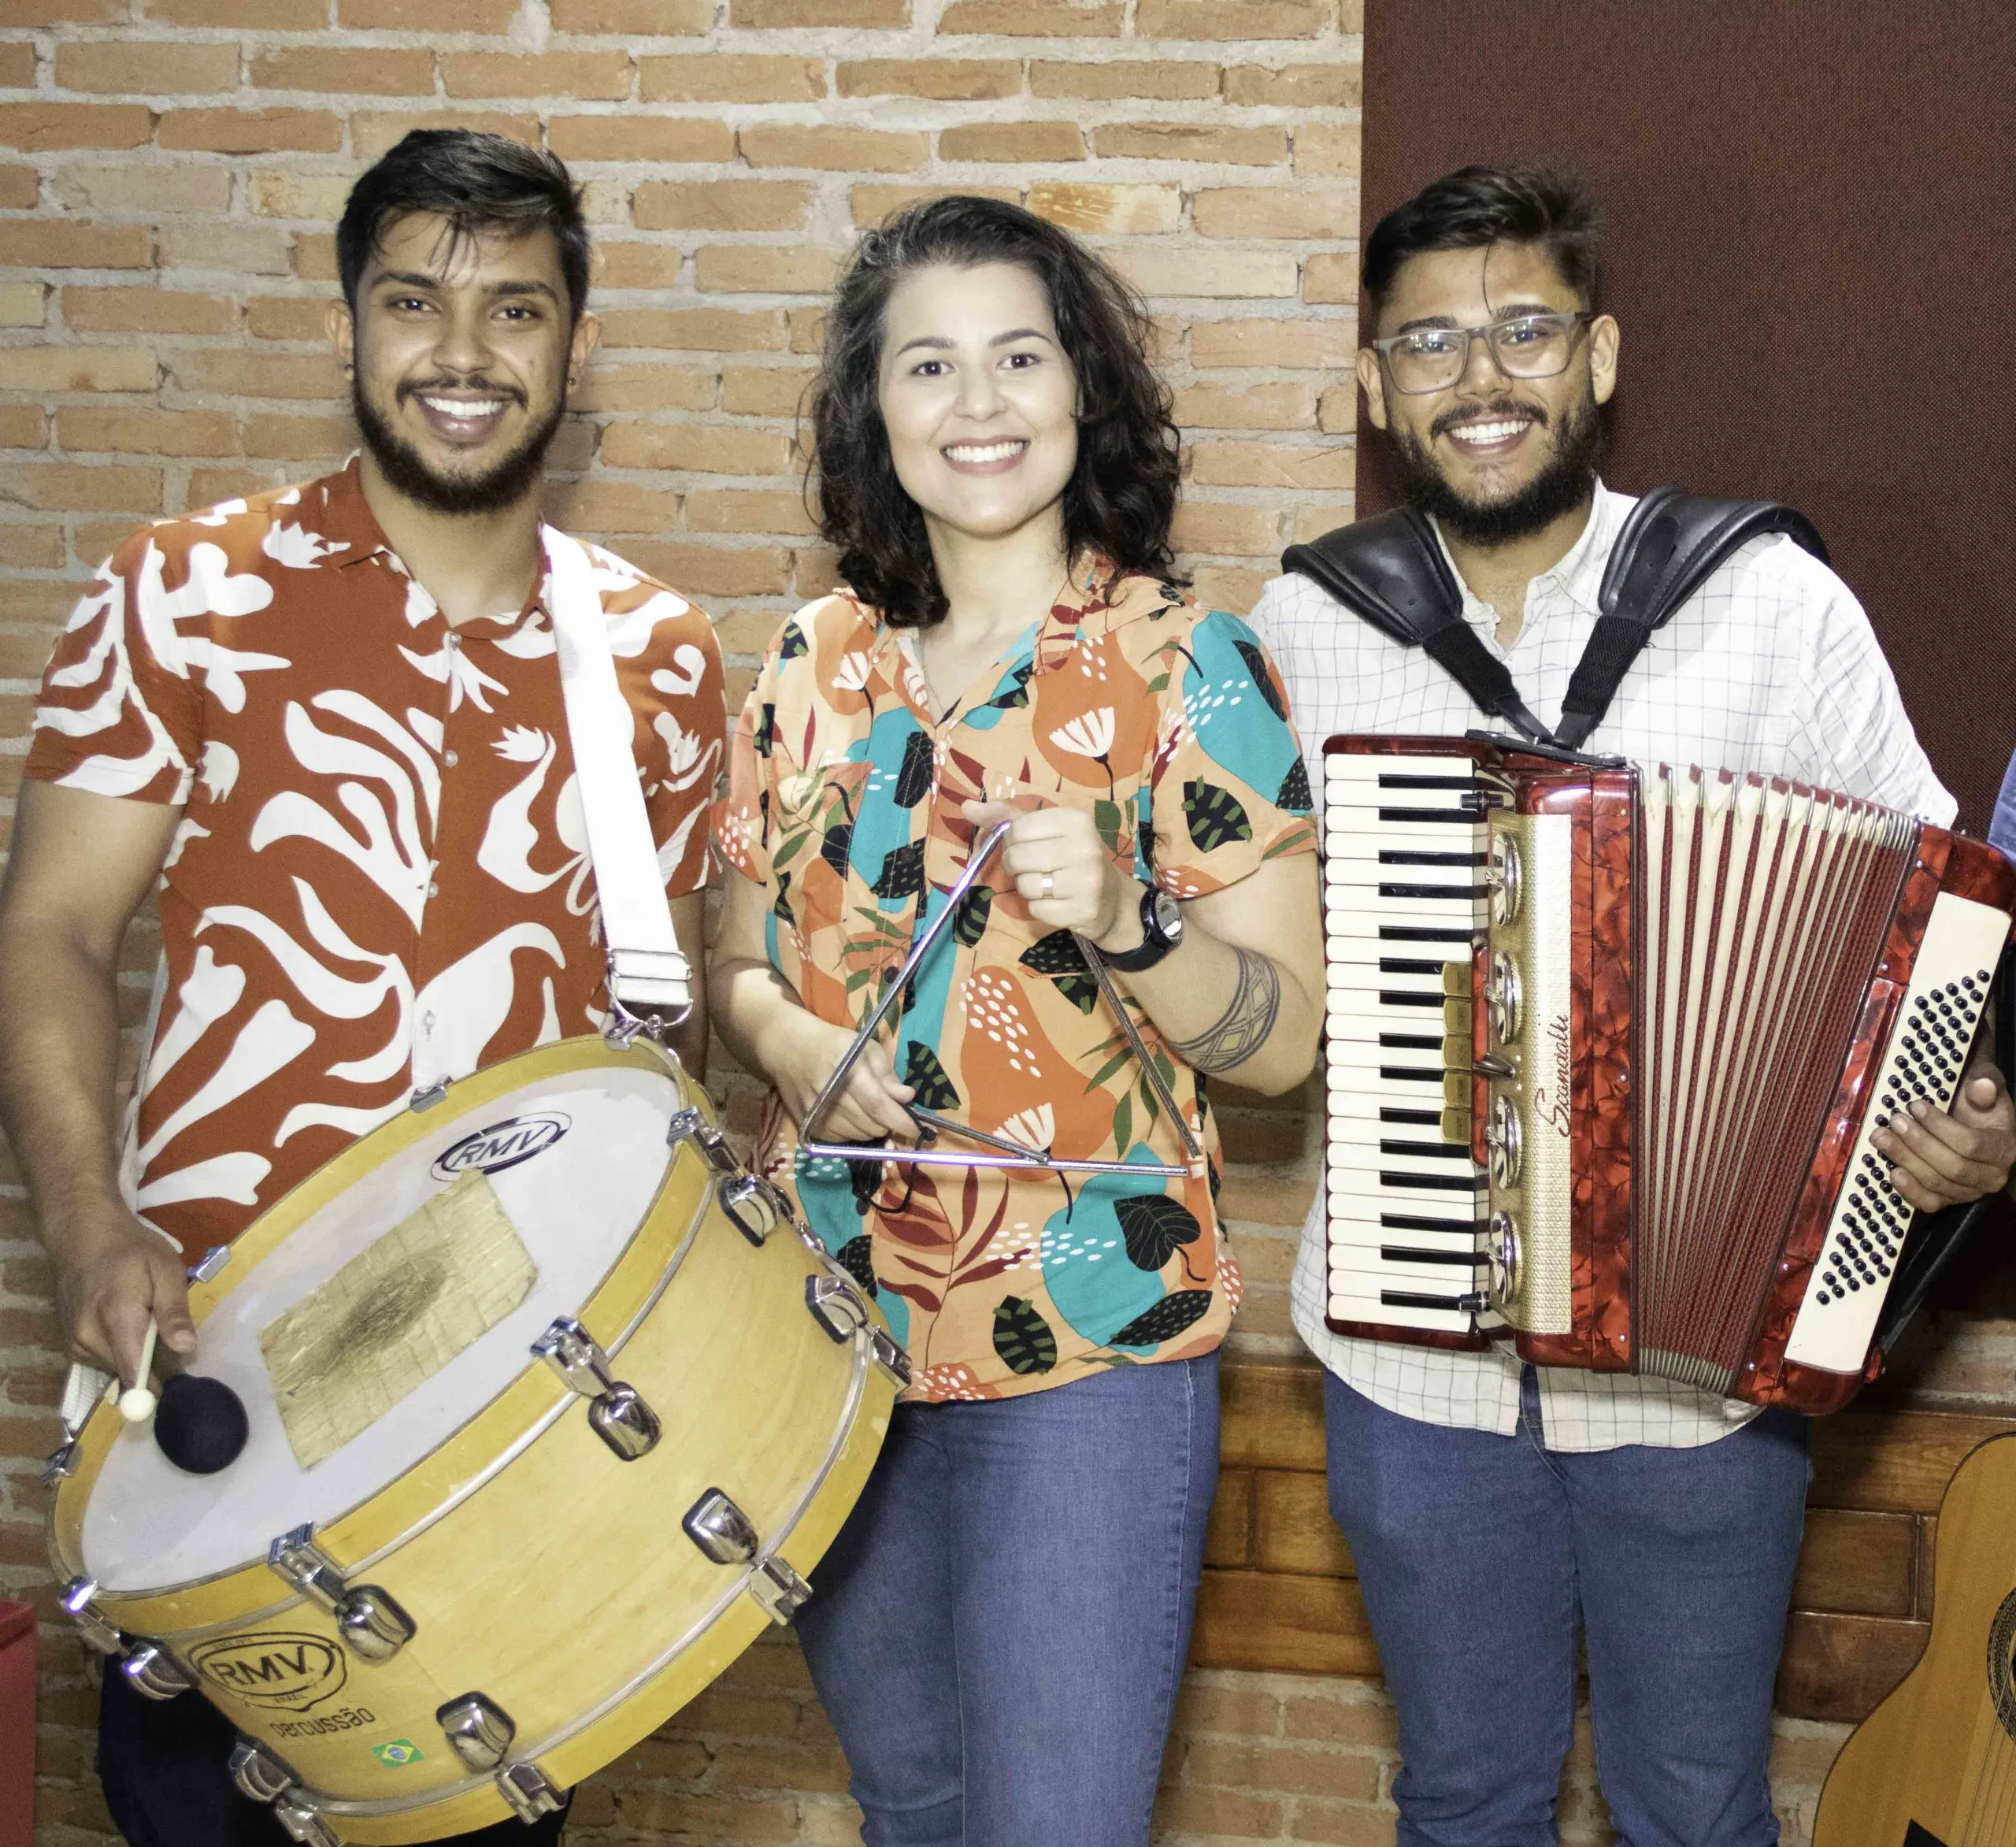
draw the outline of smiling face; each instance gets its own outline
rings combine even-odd
[[[1476,543],[1498,543],[1537,531],[1580,503],[1592,485],[1599,435],[1596,410],[1615,389],[1618,325],[1605,314],[1588,325],[1561,374],[1540,379],[1512,379],[1499,370],[1485,341],[1473,341],[1462,376],[1445,390],[1402,394],[1372,348],[1361,349],[1357,367],[1373,422],[1391,436],[1403,490],[1412,500]],[[1543,313],[1573,313],[1588,306],[1561,276],[1544,246],[1502,243],[1477,248],[1419,253],[1401,264],[1380,311],[1376,336],[1381,338],[1420,328],[1470,328]]]
[[[391,487],[432,511],[454,514],[493,513],[532,494],[565,407],[568,387],[584,366],[596,337],[593,316],[570,323],[569,299],[555,239],[543,230],[513,237],[493,231],[457,238],[443,217],[416,213],[387,225],[358,282],[354,317],[341,305],[332,310],[331,329],[339,359],[353,368],[353,406],[368,453]]]
[[[1044,517],[1062,525],[1061,498],[1077,461],[1077,380],[1058,341],[1051,303],[1042,280],[1021,265],[994,262],[964,269],[936,265],[910,271],[894,286],[884,310],[878,399],[898,479],[925,514],[928,527],[973,537],[1001,538]]]

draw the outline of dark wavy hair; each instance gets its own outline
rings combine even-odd
[[[1143,305],[1124,280],[1070,235],[1012,203],[955,195],[914,204],[865,235],[839,281],[827,323],[821,373],[813,389],[807,493],[816,485],[820,530],[839,553],[839,574],[857,595],[895,626],[930,626],[947,611],[921,512],[899,481],[878,401],[884,310],[896,283],[908,273],[936,264],[967,268],[999,261],[1021,265],[1045,285],[1062,351],[1075,372],[1079,392],[1077,460],[1062,498],[1067,555],[1095,549],[1121,568],[1175,578],[1169,535],[1179,489],[1179,441],[1169,393],[1146,356],[1150,323]]]
[[[1595,302],[1601,217],[1593,196],[1571,175],[1532,168],[1470,165],[1441,177],[1382,217],[1364,245],[1362,285],[1375,310],[1383,307],[1399,268],[1409,258],[1424,252],[1481,248],[1498,243],[1536,245],[1544,249],[1562,278],[1588,306]]]

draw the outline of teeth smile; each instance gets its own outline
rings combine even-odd
[[[465,418],[486,417],[498,414],[505,406],[505,400],[464,401],[423,395],[421,401],[428,408],[441,414]]]
[[[1008,458],[1028,447],[1021,439],[986,443],[958,443],[947,446],[943,452],[951,462],[968,465],[984,464]]]
[[[1518,419],[1469,424],[1451,429],[1447,433],[1454,441],[1478,445],[1485,445],[1507,439],[1518,435],[1529,427],[1529,420]]]

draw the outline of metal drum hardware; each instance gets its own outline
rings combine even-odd
[[[436,1711],[436,1720],[459,1760],[471,1771],[485,1774],[501,1767],[517,1734],[515,1722],[501,1708],[480,1693],[472,1693],[443,1704]]]
[[[417,1633],[415,1623],[402,1606],[384,1589],[376,1586],[348,1586],[332,1561],[313,1544],[313,1526],[304,1525],[271,1542],[268,1565],[285,1581],[335,1618],[343,1641],[361,1660],[374,1663],[389,1660]]]
[[[264,1745],[240,1736],[230,1754],[228,1767],[233,1783],[250,1801],[269,1804],[286,1791],[298,1785],[299,1778],[291,1766]]]
[[[849,1341],[869,1322],[866,1304],[851,1283],[829,1274],[808,1277],[805,1289],[807,1307],[836,1343]]]
[[[780,1626],[785,1625],[811,1595],[811,1587],[797,1571],[780,1556],[760,1557],[761,1539],[753,1522],[730,1497],[720,1489],[710,1489],[687,1514],[682,1523],[689,1537],[706,1556],[719,1564],[750,1564],[757,1567],[747,1587],[750,1595]]]
[[[562,1806],[563,1795],[537,1767],[528,1762],[506,1766],[497,1771],[494,1782],[500,1793],[521,1820],[528,1824],[546,1815],[558,1812]]]
[[[633,1388],[612,1378],[606,1356],[577,1319],[561,1316],[531,1347],[535,1356],[546,1360],[573,1392],[589,1400],[588,1421],[596,1433],[619,1459],[635,1460],[649,1452],[660,1440],[661,1426],[658,1417]]]
[[[745,1174],[733,1178],[724,1175],[717,1183],[716,1195],[724,1214],[750,1244],[759,1248],[773,1231],[792,1221],[791,1204],[773,1184],[758,1176]]]
[[[120,1671],[135,1691],[155,1701],[167,1701],[191,1689],[195,1683],[192,1676],[168,1652],[154,1641],[136,1641],[124,1656]]]

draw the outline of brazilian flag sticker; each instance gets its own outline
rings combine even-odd
[[[424,1752],[409,1739],[402,1738],[371,1746],[372,1754],[382,1763],[395,1767],[402,1767],[424,1760]]]

